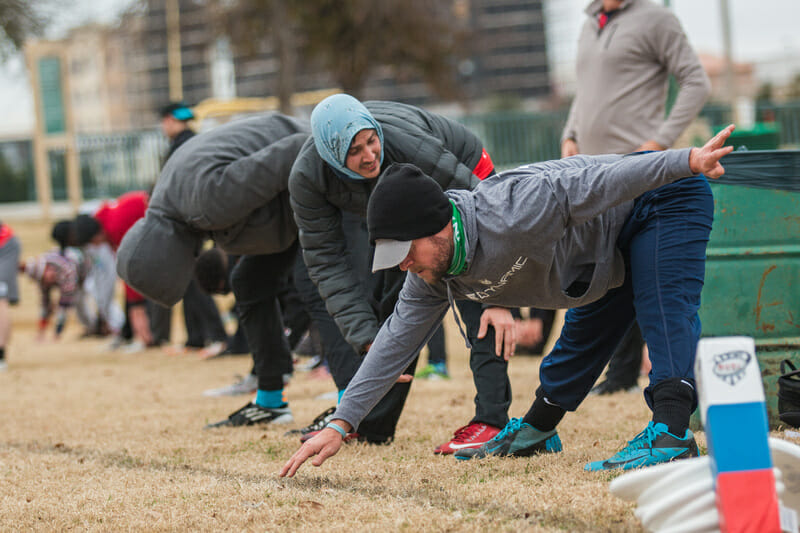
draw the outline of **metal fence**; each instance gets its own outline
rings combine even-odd
[[[160,171],[162,157],[168,147],[164,136],[155,130],[121,134],[81,136],[77,139],[79,154],[82,190],[85,199],[94,199],[108,197],[114,197],[131,190],[147,190],[155,183]]]
[[[560,158],[560,136],[566,120],[567,111],[557,112],[523,113],[508,112],[466,116],[460,120],[482,140],[497,169],[501,170],[532,162]]]
[[[157,130],[150,130],[116,134],[80,135],[77,139],[83,198],[88,200],[113,197],[130,190],[147,189],[156,182],[167,145],[166,139]],[[566,110],[550,112],[500,112],[465,116],[458,119],[482,139],[497,168],[505,169],[531,162],[558,158],[560,154],[559,140],[567,114]],[[34,176],[30,140],[0,142],[0,202],[35,201]],[[756,120],[778,124],[780,147],[800,148],[800,101],[781,104],[759,103],[756,107]],[[54,200],[66,199],[64,152],[50,151],[49,158],[53,195]],[[731,123],[732,112],[728,106],[707,105],[700,114],[713,127]]]
[[[756,120],[766,122],[774,122],[778,125],[779,133],[779,140],[781,147],[787,147],[800,148],[800,102],[792,102],[780,104],[758,103],[756,107]]]

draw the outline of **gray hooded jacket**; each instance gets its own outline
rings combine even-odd
[[[624,156],[580,156],[524,166],[487,179],[473,191],[448,191],[447,195],[455,202],[464,222],[466,241],[467,270],[462,274],[430,286],[413,273],[408,275],[393,314],[383,325],[370,350],[347,389],[333,417],[346,421],[356,428],[362,419],[383,396],[426,343],[454,300],[467,299],[507,307],[571,308],[589,304],[623,283],[625,270],[623,256],[616,246],[616,240],[637,197],[646,192],[692,174],[688,162],[690,149]]]
[[[348,211],[365,217],[369,196],[378,179],[354,180],[336,171],[319,156],[313,139],[309,139],[301,150],[291,172],[289,188],[305,262],[311,278],[316,284],[329,312],[335,320],[349,343],[359,352],[374,339],[379,327],[375,313],[362,289],[357,276],[348,265],[346,259],[346,243],[341,224],[341,211]],[[483,148],[481,141],[463,125],[415,107],[393,102],[372,101],[363,103],[383,129],[384,140],[382,169],[394,162],[411,162],[432,177],[445,189],[473,189],[480,181],[472,172],[480,160]]]
[[[289,203],[288,178],[294,159],[311,132],[306,122],[278,114],[266,114],[234,121],[193,137],[178,149],[167,162],[153,191],[145,217],[136,223],[126,235],[118,251],[117,268],[120,275],[127,283],[149,298],[166,305],[172,305],[181,299],[191,279],[196,254],[206,238],[211,238],[226,252],[236,254],[268,254],[283,251],[297,239],[297,231]]]

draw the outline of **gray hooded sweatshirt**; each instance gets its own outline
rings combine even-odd
[[[345,420],[356,428],[364,416],[379,401],[426,343],[455,299],[467,299],[505,307],[571,308],[589,304],[623,283],[625,274],[624,260],[616,241],[636,198],[646,192],[692,174],[688,163],[690,149],[634,155],[580,156],[523,166],[486,179],[472,191],[454,190],[446,191],[461,213],[465,228],[467,267],[464,273],[432,285],[409,273],[392,316],[384,323],[364,361],[346,390],[333,418]]]
[[[290,170],[301,147],[311,134],[306,122],[278,114],[265,114],[234,121],[193,137],[181,146],[168,160],[152,193],[145,217],[137,222],[125,236],[118,251],[117,268],[119,275],[130,285],[149,298],[168,306],[180,301],[193,275],[195,257],[205,239],[211,238],[226,252],[234,254],[270,254],[286,250],[297,238],[297,230],[289,202],[288,181]]]
[[[648,140],[654,140],[665,147],[670,147],[701,110],[710,92],[710,82],[697,56],[689,44],[678,20],[670,10],[649,0],[626,0],[602,31],[598,29],[597,16],[602,8],[602,0],[595,0],[585,9],[588,16],[579,37],[576,69],[577,77],[576,93],[561,139],[573,138],[583,154],[629,153]],[[681,90],[667,118],[665,112],[669,74],[673,74]]]

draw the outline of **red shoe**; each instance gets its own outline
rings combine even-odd
[[[459,450],[467,448],[478,448],[483,444],[489,441],[501,431],[501,429],[484,423],[474,422],[455,430],[453,439],[435,448],[434,454],[452,454]]]

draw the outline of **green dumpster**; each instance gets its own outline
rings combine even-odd
[[[777,407],[777,381],[781,361],[787,357],[800,367],[800,151],[746,151],[732,153],[721,161],[727,172],[719,181],[710,180],[715,200],[714,222],[707,253],[706,276],[700,312],[704,337],[742,335],[754,337],[764,383],[770,424],[774,429],[779,423]]]
[[[777,150],[780,140],[780,129],[779,125],[775,123],[757,122],[751,128],[745,129],[739,128],[735,129],[725,144],[737,148],[744,147],[748,150]],[[713,129],[715,134],[726,126],[720,126]]]

